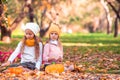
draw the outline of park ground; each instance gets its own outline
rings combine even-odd
[[[30,77],[32,80],[36,79],[34,80],[120,80],[120,41],[120,36],[119,36],[116,38],[114,38],[112,34],[106,35],[108,34],[102,33],[96,33],[86,34],[77,33],[73,34],[63,34],[61,35],[61,39],[64,49],[64,60],[63,62],[69,61],[73,64],[77,66],[77,70],[76,68],[73,72],[64,72],[60,74],[55,73],[53,74],[48,74],[43,71],[40,72],[36,74],[34,71],[29,71],[29,75],[23,77],[23,74],[21,74],[17,76],[13,75],[9,76],[10,79],[17,78],[15,79],[21,80],[25,78],[28,80],[29,80]],[[7,44],[0,42],[0,51],[5,52],[13,51],[17,45],[17,43],[21,40],[22,36],[23,35],[13,35],[12,38],[12,43],[8,44]],[[4,80],[4,76],[5,77],[9,78],[7,72],[6,75],[2,76],[5,73],[0,73],[1,77],[0,78],[3,80]],[[44,44],[46,39],[47,38],[42,38]],[[26,77],[30,76],[29,77],[29,78]]]

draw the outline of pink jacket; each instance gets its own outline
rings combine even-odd
[[[44,65],[45,64],[50,63],[52,63],[48,61],[49,58],[53,58],[57,61],[59,58],[63,59],[63,48],[61,48],[54,44],[46,43],[44,47],[43,58]]]

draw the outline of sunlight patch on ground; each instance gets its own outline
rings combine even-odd
[[[65,46],[118,46],[120,44],[101,44],[103,43],[94,44],[82,43],[62,43],[64,47]]]

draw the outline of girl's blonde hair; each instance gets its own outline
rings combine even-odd
[[[39,56],[39,50],[40,52],[39,48],[40,50],[39,46],[40,48],[39,43],[40,42],[42,42],[42,40],[36,36],[34,36],[35,44],[34,48],[35,46],[35,56],[36,60],[37,60]],[[20,52],[22,55],[25,47],[25,42],[27,38],[26,39],[25,35],[22,41],[22,45],[20,51]]]

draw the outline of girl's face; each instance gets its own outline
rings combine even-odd
[[[50,35],[50,39],[53,40],[57,40],[59,36],[57,33],[58,32],[51,32]]]
[[[25,35],[27,39],[33,39],[34,38],[34,34],[31,30],[27,29],[25,31]]]

